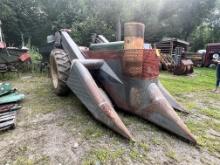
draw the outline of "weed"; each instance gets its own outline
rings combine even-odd
[[[104,164],[104,163],[108,162],[112,162],[118,159],[119,157],[120,159],[125,152],[125,150],[121,148],[115,150],[111,150],[104,148],[102,149],[97,149],[90,151],[88,155],[87,154],[86,159],[82,161],[82,164],[87,165],[92,164],[96,164],[96,162],[99,162]]]
[[[165,155],[170,158],[174,160],[177,160],[176,153],[175,152],[170,150],[171,151],[166,152]]]

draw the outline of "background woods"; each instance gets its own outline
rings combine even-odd
[[[117,26],[120,21],[122,24],[127,21],[140,21],[146,24],[146,30],[145,37],[148,42],[153,42],[161,40],[164,37],[177,37],[188,41],[192,43],[192,50],[195,50],[204,48],[207,42],[218,42],[220,37],[219,23],[220,7],[219,0],[190,0],[186,1],[182,0],[160,0],[156,1],[152,0],[122,0],[120,1],[114,0],[34,0],[0,0],[0,18],[3,23],[4,38],[8,45],[21,45],[22,36],[25,43],[29,43],[34,46],[39,46],[45,43],[46,36],[61,28],[72,28],[72,35],[79,44],[89,44],[91,33],[99,33],[104,34],[109,40],[115,40],[116,36]]]

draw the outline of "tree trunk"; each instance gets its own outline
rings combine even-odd
[[[117,41],[121,41],[121,25],[120,14],[117,18],[116,32],[116,39]]]

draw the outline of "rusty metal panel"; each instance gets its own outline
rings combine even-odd
[[[17,110],[21,108],[21,106],[19,106],[16,104],[7,104],[3,105],[0,105],[0,113],[6,112],[9,111]]]
[[[193,65],[193,62],[192,61],[188,59],[183,59],[185,60],[181,60],[181,63],[184,65]]]
[[[125,50],[122,58],[122,63],[123,73],[128,76],[135,77],[141,77],[143,68],[143,49],[139,49],[141,50]]]
[[[159,75],[159,66],[160,60],[156,53],[156,50],[154,49],[150,49],[148,50],[144,50],[143,61],[143,66],[142,77],[146,79],[153,79],[158,77]]]
[[[153,79],[158,77],[159,75],[159,66],[160,60],[156,53],[156,49],[143,50],[145,49],[129,49],[131,50],[117,51],[88,51],[87,54],[90,59],[103,59],[108,61],[109,60],[120,60],[122,65],[122,72],[127,76],[133,77],[137,77],[143,79]]]
[[[101,50],[97,51],[90,51],[86,52],[86,54],[88,57],[88,59],[97,59],[110,60],[115,59],[113,60],[121,59],[123,55],[123,51],[122,50],[116,51],[118,50],[105,51],[107,50]]]

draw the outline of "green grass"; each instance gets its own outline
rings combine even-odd
[[[165,155],[170,158],[174,160],[178,160],[176,156],[176,153],[175,152],[170,150],[171,151],[166,152]]]
[[[51,164],[49,162],[49,157],[47,156],[43,156],[38,159],[30,159],[26,157],[22,156],[18,156],[15,161],[14,161],[12,165],[47,165]]]
[[[216,94],[211,92],[215,87],[215,83],[216,79],[215,74],[215,70],[207,68],[196,68],[195,73],[191,76],[176,76],[169,74],[171,73],[164,72],[161,74],[160,79],[162,83],[168,91],[178,99],[189,111],[192,110],[198,115],[204,115],[207,117],[203,119],[195,118],[189,118],[194,114],[190,114],[186,122],[187,125],[194,135],[195,135],[200,146],[207,149],[212,152],[219,152],[220,148],[219,144],[220,142],[220,138],[216,137],[210,136],[208,132],[211,129],[216,130],[214,131],[220,132],[220,127],[219,122],[215,122],[220,120],[220,105],[219,107],[220,94]]]
[[[82,161],[84,165],[95,164],[99,163],[98,162],[102,164],[115,164],[115,162],[119,161],[120,163],[124,159],[129,158],[133,161],[136,162],[146,162],[148,159],[149,145],[144,142],[139,142],[133,143],[135,142],[130,142],[128,148],[124,146],[125,147],[118,147],[115,149],[104,148],[104,147],[92,149],[89,153],[85,155],[84,159]],[[122,160],[118,160],[121,159],[123,159]]]
[[[34,161],[33,160],[22,157],[18,157],[14,163],[12,164],[15,165],[34,165]]]
[[[125,152],[125,150],[121,148],[117,148],[116,150],[110,150],[106,148],[101,148],[99,149],[95,149],[90,151],[82,161],[82,164],[85,165],[89,165],[94,164],[94,165],[98,163],[104,164],[108,162],[115,162],[116,159],[117,161],[117,159],[122,157],[122,156]]]
[[[66,97],[58,97],[54,94],[51,83],[46,74],[41,74],[33,73],[31,78],[25,79],[12,74],[10,74],[3,79],[5,81],[9,79],[12,84],[26,95],[26,100],[21,104],[24,106],[23,111],[27,111],[27,115],[17,120],[25,120],[31,117],[33,118],[38,115],[42,115],[59,111],[64,114],[67,110],[67,115],[56,124],[62,129],[66,129],[74,138],[80,139],[79,143],[84,141],[91,146],[89,149],[84,151],[84,155],[81,159],[82,163],[86,165],[91,164],[114,164],[120,162],[131,162],[135,164],[144,163],[150,160],[149,152],[155,151],[151,148],[159,148],[164,150],[164,157],[178,161],[179,155],[175,150],[170,148],[176,141],[161,129],[157,128],[135,116],[119,113],[125,124],[131,131],[135,137],[141,137],[134,143],[129,143],[121,137],[95,120],[77,98],[73,95]],[[220,153],[220,138],[214,136],[209,133],[210,129],[220,133],[220,101],[220,94],[215,94],[210,91],[215,88],[215,70],[204,68],[195,69],[195,74],[192,76],[175,76],[163,71],[160,76],[160,80],[165,87],[185,108],[191,112],[188,116],[183,117],[187,126],[195,136],[202,151],[207,151],[210,153]],[[38,160],[32,160],[25,157],[29,149],[27,146],[16,147],[20,154],[16,158],[14,164],[36,164],[49,164],[50,159],[47,157],[43,157]],[[145,135],[146,131],[155,133]],[[136,135],[135,133],[140,133],[141,136]]]
[[[196,68],[193,76],[175,76],[167,72],[163,72],[160,76],[160,79],[162,83],[172,94],[179,95],[187,94],[193,92],[198,92],[210,90],[214,89],[215,85],[215,70],[211,69],[203,68]]]
[[[201,113],[205,115],[215,119],[220,120],[220,112],[218,107],[218,109],[210,108],[208,109],[201,109],[200,112]]]

